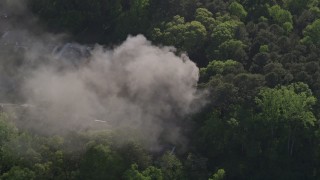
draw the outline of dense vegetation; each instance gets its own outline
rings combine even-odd
[[[0,179],[130,179],[134,180],[169,179],[210,179],[214,180],[229,179],[320,179],[320,131],[319,127],[320,109],[320,1],[314,0],[132,0],[31,0],[29,5],[35,15],[39,17],[41,23],[52,32],[68,32],[74,40],[83,43],[99,43],[108,45],[118,43],[125,39],[128,34],[143,34],[155,44],[175,46],[179,52],[187,52],[190,58],[201,67],[199,89],[205,89],[209,91],[208,103],[202,110],[187,120],[193,126],[186,134],[189,140],[189,146],[182,150],[169,148],[159,153],[148,152],[137,142],[128,142],[121,146],[114,141],[112,132],[102,132],[72,133],[64,136],[46,137],[18,130],[5,113],[0,114]]]

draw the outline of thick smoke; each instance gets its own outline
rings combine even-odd
[[[196,86],[198,79],[198,67],[186,57],[178,57],[173,53],[171,48],[165,47],[161,48],[154,46],[141,35],[134,37],[130,37],[122,44],[113,50],[107,50],[97,45],[92,51],[92,55],[89,62],[76,69],[70,69],[62,71],[52,66],[45,66],[35,70],[30,77],[25,80],[25,93],[28,103],[42,108],[41,112],[42,118],[47,127],[48,122],[51,126],[45,131],[51,131],[72,130],[80,128],[85,128],[95,123],[100,123],[107,129],[120,129],[126,131],[132,131],[139,132],[141,137],[145,139],[145,143],[156,145],[160,137],[164,135],[165,140],[174,142],[180,139],[178,120],[193,111],[193,104],[196,97]],[[34,111],[38,115],[40,111]]]
[[[131,37],[114,49],[108,49],[98,45],[91,47],[75,44],[65,44],[60,36],[44,33],[35,35],[27,29],[18,28],[2,31],[1,45],[6,47],[2,47],[0,58],[3,62],[14,59],[22,59],[19,65],[7,66],[10,68],[18,66],[14,71],[16,79],[9,78],[6,72],[0,80],[1,87],[7,86],[8,80],[21,97],[22,103],[28,104],[28,117],[23,126],[43,133],[56,134],[89,129],[104,129],[112,131],[122,132],[124,138],[129,138],[132,133],[150,149],[157,150],[161,141],[173,143],[183,142],[181,124],[185,124],[185,120],[189,114],[195,111],[199,105],[195,101],[199,98],[196,87],[199,73],[196,65],[185,55],[179,56],[175,55],[174,48],[170,47],[156,47],[142,35]],[[6,53],[8,49],[15,51],[14,55]],[[11,22],[7,19],[6,23]]]

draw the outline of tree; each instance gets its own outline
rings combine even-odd
[[[317,19],[311,24],[306,27],[303,32],[304,37],[303,38],[301,41],[302,43],[307,44],[313,44],[317,46],[319,46],[320,44],[320,40],[319,42],[320,36],[320,19]]]
[[[231,39],[222,43],[218,48],[219,48],[219,53],[221,57],[219,58],[224,59],[232,59],[243,64],[246,64],[247,55],[245,50],[247,46],[242,42],[243,41]]]
[[[141,172],[138,169],[138,168],[137,164],[132,164],[130,169],[126,171],[124,175],[124,179],[129,180],[163,180],[163,176],[161,170],[153,166],[149,166],[148,168]]]
[[[251,68],[250,66],[250,71],[254,73],[261,73],[264,66],[268,64],[269,62],[270,64],[270,54],[268,53],[257,53],[252,59]]]
[[[260,54],[261,53],[265,53],[269,52],[269,48],[268,45],[261,45],[259,49]]]
[[[129,34],[136,35],[140,33],[146,34],[146,31],[149,26],[150,21],[149,16],[149,8],[150,4],[149,0],[133,0],[131,1],[127,1],[127,4],[123,4],[123,10],[121,14],[117,17],[114,32],[116,37],[118,37],[122,39],[125,39],[128,35]]]
[[[271,126],[272,137],[275,132],[276,127],[285,125],[287,136],[286,136],[288,147],[288,154],[292,155],[296,138],[296,134],[299,129],[311,127],[315,125],[316,118],[312,111],[312,106],[316,104],[316,99],[307,85],[303,83],[296,83],[286,86],[279,86],[273,89],[267,88],[262,89],[256,99],[256,103],[261,110],[260,116],[263,121]]]
[[[283,0],[284,2],[284,6],[292,12],[292,13],[297,14],[301,13],[304,9],[306,9],[311,6],[312,6],[316,5],[314,4],[315,0]]]
[[[194,179],[206,179],[208,174],[207,165],[208,158],[202,156],[189,153],[186,160],[185,160],[184,164],[186,175],[187,178],[191,180]]]
[[[230,59],[225,61],[218,60],[214,60],[210,62],[207,66],[208,67],[202,68],[200,70],[200,79],[207,80],[211,79],[209,78],[216,75],[225,75],[231,73],[236,74],[242,72],[244,72],[244,69],[242,64],[236,61]]]
[[[275,22],[284,27],[288,32],[292,30],[293,25],[292,24],[293,22],[291,13],[289,11],[282,9],[279,5],[275,5],[269,8],[268,7],[269,14]]]
[[[276,85],[283,84],[289,84],[293,79],[293,75],[287,70],[283,68],[282,64],[278,63],[269,63],[263,67],[263,71],[265,75],[266,84],[270,87],[275,87]]]
[[[214,29],[211,35],[211,38],[212,36],[214,42],[219,45],[224,42],[228,40],[230,40],[234,38],[235,36],[237,26],[238,27],[242,24],[241,22],[233,20],[229,20],[218,24]]]
[[[213,177],[208,179],[210,180],[223,180],[225,176],[225,170],[223,169],[218,169],[216,173],[211,176]]]
[[[8,117],[5,113],[0,113],[0,174],[1,174],[5,172],[11,168],[16,162],[17,157],[16,157],[15,153],[13,153],[11,148],[10,145],[11,142],[15,141],[18,135],[18,132],[16,128],[13,124],[9,122]]]
[[[173,180],[184,179],[183,168],[183,166],[179,159],[173,154],[169,152],[166,152],[159,160],[159,165],[163,174],[164,179]]]
[[[196,50],[201,47],[204,43],[205,39],[207,35],[207,32],[205,28],[200,22],[196,21],[193,21],[189,23],[186,23],[186,30],[187,30],[184,35],[184,40],[183,49],[189,51],[187,52],[192,52]]]
[[[186,30],[185,21],[184,17],[182,17],[178,15],[177,15],[172,18],[172,21],[165,23],[164,27],[162,28],[154,28],[152,35],[152,39],[158,42],[162,43],[166,45],[173,45],[179,48],[182,48],[183,42],[183,38],[184,33]]]
[[[247,14],[248,14],[244,8],[241,4],[235,1],[233,1],[229,6],[229,8],[230,14],[235,16],[238,17],[243,20],[245,17],[246,19]]]
[[[266,88],[261,90],[258,97],[256,98],[256,102],[258,106],[262,109],[262,114],[266,121],[288,121],[291,123],[302,123],[305,127],[310,126],[314,126],[316,119],[313,114],[311,110],[312,105],[314,105],[316,101],[316,98],[312,96],[311,91],[306,84],[302,83],[295,83],[297,84],[292,84],[288,86],[281,86],[274,89]]]
[[[16,137],[18,132],[15,126],[11,123],[9,121],[8,115],[5,113],[0,113],[0,147],[1,147],[6,143],[11,140],[15,137]]]
[[[204,25],[206,29],[208,32],[212,32],[212,31],[216,25],[216,21],[213,17],[213,14],[208,10],[204,8],[198,8],[197,10],[196,8],[195,19],[195,20],[199,22]]]
[[[82,179],[117,179],[121,176],[125,169],[123,165],[123,161],[121,157],[111,150],[108,146],[100,144],[101,145],[95,145],[89,148],[89,149],[84,155],[82,161],[80,165],[80,171],[79,178]]]
[[[159,28],[155,28],[153,32],[152,37],[154,40],[164,43],[166,45],[173,45],[183,51],[187,51],[187,52],[191,53],[201,48],[204,43],[207,33],[206,29],[201,23],[197,21],[185,22],[184,18],[178,15],[174,16],[172,21],[166,23],[163,29]]]
[[[264,86],[265,82],[265,79],[263,75],[258,74],[240,73],[233,78],[233,83],[238,90],[238,97],[243,99],[240,100],[244,101],[242,105],[243,105],[244,107],[245,103],[250,104],[252,103],[254,98],[257,94],[258,93],[260,88]]]
[[[125,163],[129,166],[133,164],[137,164],[140,168],[145,168],[149,167],[152,161],[151,162],[151,157],[143,147],[143,146],[139,144],[136,142],[128,142],[128,143],[121,146],[117,151],[121,157],[125,159],[126,161]]]
[[[22,168],[18,166],[14,166],[16,167],[12,167],[7,173],[5,173],[1,176],[0,177],[3,180],[24,180],[28,179],[29,180],[33,180],[35,178],[35,174],[34,172],[27,168]]]

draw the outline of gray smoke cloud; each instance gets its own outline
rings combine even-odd
[[[141,140],[146,147],[152,150],[160,150],[160,142],[163,141],[175,144],[184,142],[182,124],[187,124],[186,117],[202,106],[196,101],[202,98],[201,93],[197,92],[197,86],[199,70],[195,64],[185,55],[177,56],[173,47],[156,47],[142,35],[130,36],[120,45],[112,49],[97,45],[90,47],[73,43],[66,44],[62,36],[43,32],[35,34],[25,27],[11,28],[13,23],[4,16],[0,24],[11,24],[0,30],[1,36],[0,63],[18,61],[20,65],[12,64],[6,69],[13,69],[12,72],[0,72],[0,95],[1,88],[10,87],[18,92],[23,102],[29,107],[27,115],[20,117],[28,120],[22,121],[24,127],[39,132],[49,134],[61,134],[73,131],[92,129],[101,129],[119,132],[124,139],[133,137]],[[9,10],[14,6],[20,7],[20,12],[24,13],[26,9],[15,1],[6,1]],[[3,94],[0,99],[5,100]]]
[[[54,66],[47,65],[33,71],[31,75],[25,80],[23,91],[28,103],[42,108],[41,113],[43,124],[51,126],[45,131],[56,131],[82,129],[95,123],[100,124],[106,129],[118,129],[137,132],[147,145],[156,146],[161,135],[167,141],[174,143],[181,140],[179,122],[178,120],[195,111],[194,102],[198,97],[196,88],[199,72],[197,66],[185,56],[178,57],[174,53],[172,48],[153,46],[142,34],[134,37],[130,37],[122,44],[113,50],[107,50],[100,46],[94,48],[89,62],[76,69],[60,70]],[[39,115],[40,111],[34,111],[35,115]]]

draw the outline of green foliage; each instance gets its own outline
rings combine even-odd
[[[125,159],[126,160],[126,164],[129,163],[128,166],[133,165],[131,164],[136,164],[141,168],[146,168],[150,166],[151,162],[152,162],[151,157],[148,153],[143,147],[142,145],[136,142],[129,142],[124,145],[121,146],[121,148],[117,149],[117,151],[121,157]]]
[[[202,78],[209,79],[209,77],[217,75],[224,75],[230,73],[235,73],[239,72],[244,71],[242,64],[238,62],[231,60],[222,61],[216,60],[214,60],[210,62],[206,68],[201,68],[200,71],[200,75]]]
[[[163,174],[163,178],[166,179],[175,180],[182,179],[184,178],[183,173],[183,168],[182,164],[178,158],[173,154],[169,152],[167,152],[160,158],[159,163],[159,165]]]
[[[184,51],[188,51],[190,52],[194,51],[198,49],[202,46],[207,35],[207,33],[206,29],[200,22],[196,21],[186,22],[185,24],[185,21],[183,17],[176,15],[178,16],[174,16],[173,20],[170,22],[166,23],[164,29],[162,30],[159,28],[155,28],[154,31],[153,35],[153,39],[160,41],[167,45],[174,45]]]
[[[268,45],[261,45],[259,49],[259,52],[264,53],[268,52],[269,50],[269,49]]]
[[[9,121],[8,115],[4,113],[1,113],[0,116],[0,173],[2,173],[9,169],[14,165],[17,160],[16,154],[12,151],[12,148],[17,148],[15,147],[11,147],[11,141],[15,141],[18,136],[18,132],[14,125],[10,122]]]
[[[125,172],[124,179],[131,180],[147,180],[151,178],[145,176],[141,173],[138,170],[138,166],[136,164],[132,164],[134,165],[131,165],[131,169],[130,169]]]
[[[17,130],[12,123],[9,122],[8,115],[4,113],[0,113],[0,146],[1,148],[4,144],[17,136]]]
[[[211,35],[211,36],[216,44],[220,44],[228,40],[230,40],[234,38],[235,36],[236,30],[242,23],[238,21],[233,20],[229,20],[218,24],[214,29]]]
[[[139,172],[138,167],[136,164],[132,164],[130,169],[126,171],[124,175],[124,179],[129,180],[163,180],[163,176],[161,170],[153,166],[148,167],[148,168],[141,172]]]
[[[307,44],[313,44],[319,47],[320,43],[318,39],[320,38],[320,19],[318,19],[311,24],[306,27],[303,32],[304,37],[303,38],[301,41],[302,43]]]
[[[284,27],[287,32],[291,31],[293,28],[292,22],[293,24],[292,16],[290,12],[284,9],[283,9],[278,5],[274,5],[268,9],[269,13],[269,14],[275,22]]]
[[[49,177],[53,178],[52,175],[52,166],[53,166],[51,161],[44,163],[36,163],[33,168],[36,174],[37,178],[42,179],[49,178]]]
[[[265,78],[268,86],[273,87],[274,87],[278,84],[287,84],[292,81],[293,77],[292,74],[283,68],[282,64],[278,63],[270,63],[266,65],[265,65],[263,69],[263,70],[265,73]]]
[[[121,39],[125,39],[128,34],[134,34],[145,33],[145,31],[149,25],[149,15],[148,8],[150,4],[149,0],[134,0],[130,2],[130,7],[128,7],[128,10],[123,10],[121,14],[117,18],[117,23],[115,27],[115,34],[117,37],[121,37]]]
[[[259,22],[268,22],[268,19],[266,17],[262,16],[259,18]]]
[[[205,26],[208,32],[211,32],[214,27],[215,27],[216,23],[215,19],[213,18],[213,14],[208,10],[204,8],[198,8],[197,10],[196,8],[195,19],[195,20],[199,22]]]
[[[101,145],[95,145],[89,148],[89,150],[85,153],[80,166],[80,172],[79,177],[82,179],[118,179],[121,175],[124,170],[123,164],[123,160],[119,155],[114,152],[106,145],[105,145],[99,144]]]
[[[12,167],[9,172],[5,173],[1,176],[0,175],[1,179],[6,180],[27,180],[25,179],[31,180],[35,179],[35,173],[29,169],[27,168],[23,168],[16,166],[14,167]]]
[[[218,47],[219,49],[219,53],[222,59],[231,59],[235,60],[239,62],[244,62],[247,57],[245,50],[247,47],[242,41],[238,40],[231,39],[231,40],[226,41],[219,45]]]
[[[283,0],[284,2],[284,6],[288,9],[293,13],[300,13],[305,9],[306,9],[311,6],[315,6],[317,4],[315,4],[317,0]]]
[[[248,14],[244,8],[241,4],[235,1],[233,1],[229,6],[229,10],[232,16],[233,15],[239,17],[241,19],[242,19],[246,18],[247,14]]]
[[[320,10],[318,6],[310,6],[309,12],[310,11],[315,17],[319,18],[320,16]]]
[[[201,47],[207,35],[206,29],[205,28],[200,22],[196,21],[193,21],[189,23],[186,23],[186,31],[183,37],[184,37],[185,44],[184,42],[184,47],[183,49],[191,51],[194,47],[196,49],[200,47]]]
[[[211,178],[208,179],[210,180],[223,180],[225,176],[225,170],[223,169],[218,169],[216,173],[212,175],[214,176]]]
[[[254,98],[257,94],[259,90],[265,83],[265,77],[259,74],[240,73],[235,76],[233,80],[234,85],[238,88],[239,98],[242,98],[245,102],[250,103],[250,101],[254,99]]]
[[[257,105],[263,110],[261,114],[263,118],[267,121],[283,122],[288,123],[301,123],[306,127],[315,125],[316,119],[312,111],[311,110],[312,106],[316,103],[316,99],[311,93],[307,85],[302,83],[292,84],[288,86],[281,86],[274,89],[267,88],[260,91],[259,96],[256,100]]]
[[[28,0],[28,6],[43,25],[53,33],[70,33],[69,40],[89,44],[97,43],[108,46],[121,41],[129,34],[135,35],[141,33],[157,44],[175,46],[178,54],[185,51],[200,69],[200,81],[197,88],[204,92],[195,104],[202,107],[198,113],[179,118],[184,120],[177,124],[185,138],[188,142],[188,147],[176,147],[175,153],[150,152],[143,146],[143,142],[136,141],[138,135],[132,132],[106,131],[71,132],[70,135],[45,137],[31,131],[26,133],[23,125],[17,129],[9,117],[1,112],[0,119],[0,179],[181,179],[293,179],[320,179],[319,157],[320,157],[319,125],[317,121],[320,117],[319,101],[320,95],[320,19],[320,0],[279,0],[275,1],[261,0],[131,0]],[[0,100],[11,102],[24,102],[17,91],[25,78],[17,75],[20,70],[25,68],[24,56],[26,52],[3,45],[0,49],[3,58],[0,63],[1,79]],[[1,23],[15,18],[19,27],[21,17],[12,12],[7,18],[0,14]],[[159,140],[165,150],[173,144]],[[24,116],[18,117],[13,116],[16,120],[28,123]],[[130,139],[119,139],[121,133],[126,133]],[[5,27],[0,33],[1,38],[10,27]],[[209,176],[211,171],[223,167],[213,175]],[[10,84],[10,88],[5,89],[6,84]],[[172,122],[167,118],[168,125]]]
[[[293,30],[293,26],[292,23],[288,22],[285,22],[283,25],[284,30],[288,33],[292,31]]]

